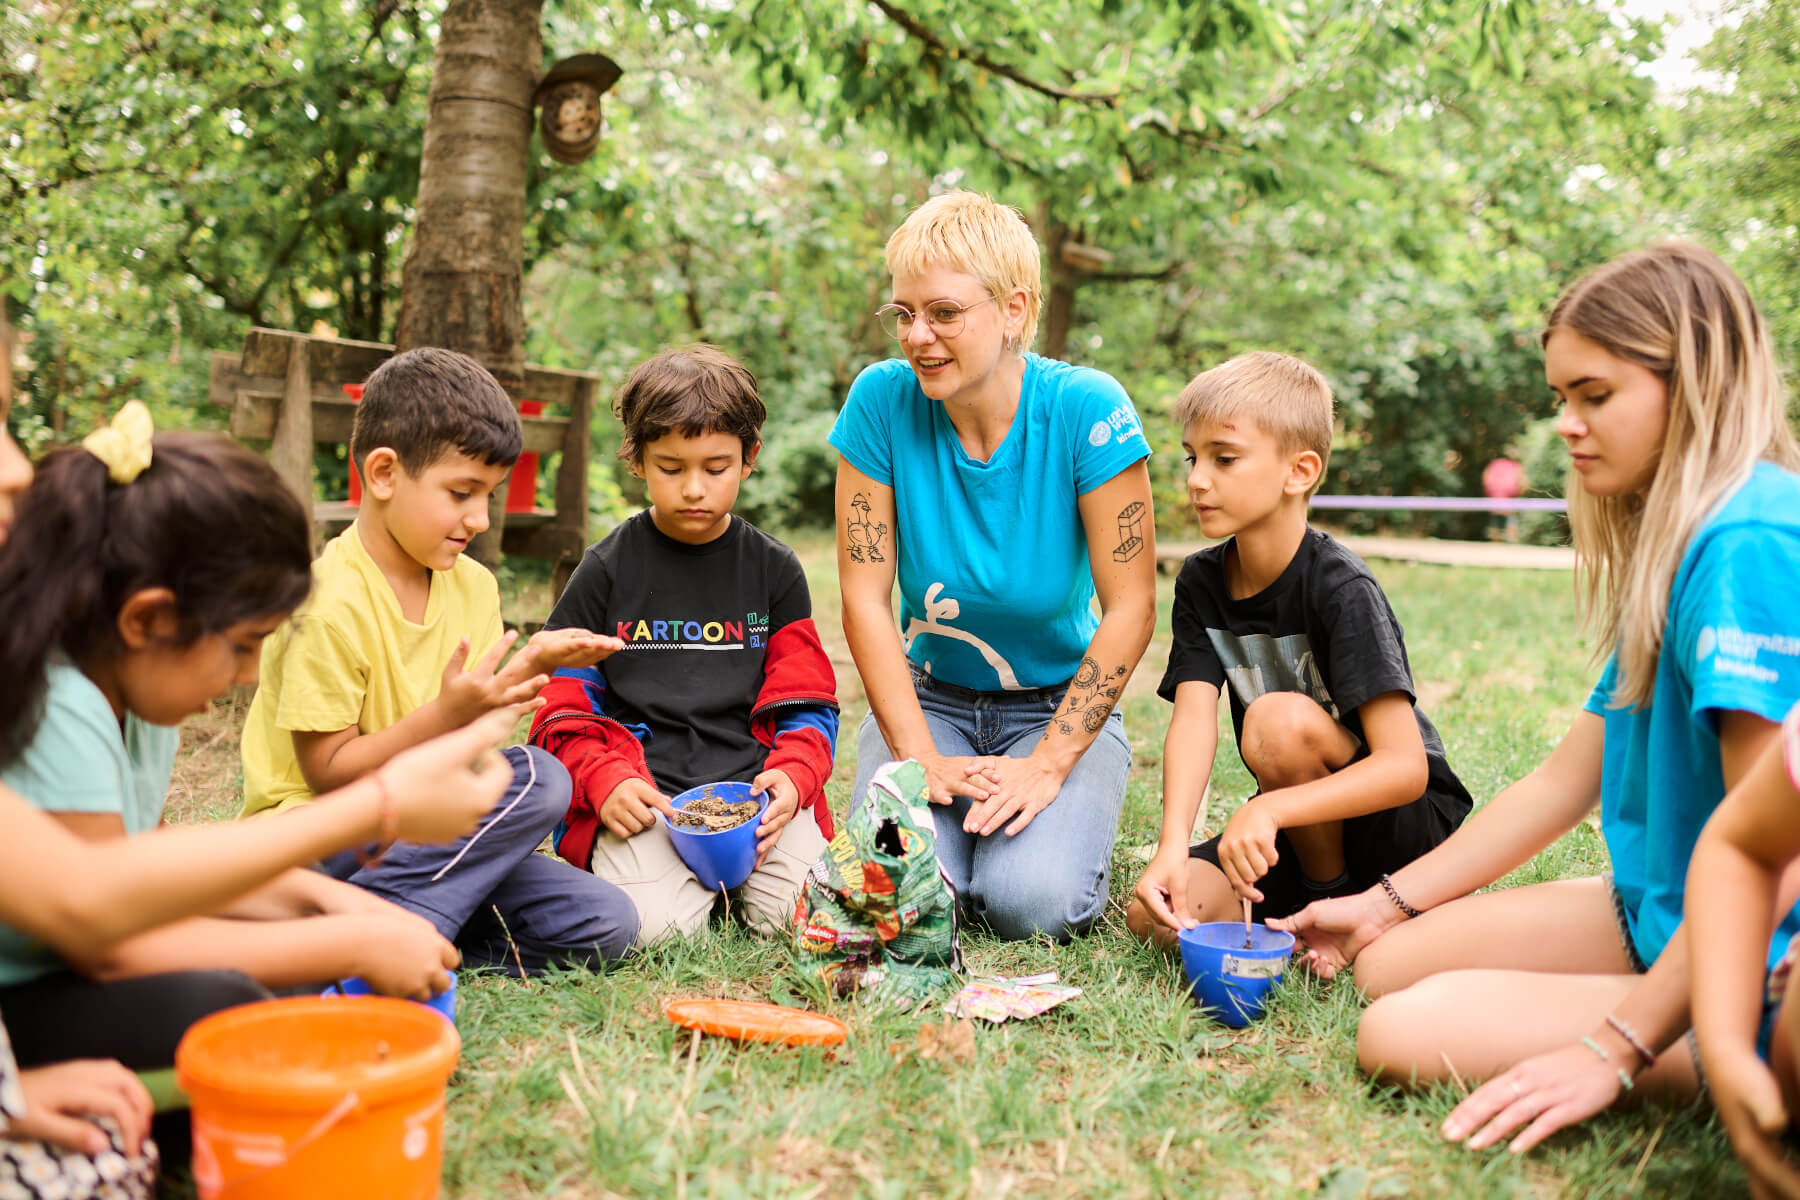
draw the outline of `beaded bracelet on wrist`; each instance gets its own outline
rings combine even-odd
[[[1401,897],[1387,873],[1383,873],[1380,877],[1380,883],[1386,894],[1395,906],[1408,918],[1415,918],[1421,915],[1420,911],[1410,905]]]

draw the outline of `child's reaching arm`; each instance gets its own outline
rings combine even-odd
[[[1784,721],[1781,745],[1766,751],[1743,781],[1725,797],[1705,828],[1691,859],[1685,897],[1685,918],[1689,929],[1694,1027],[1706,1066],[1706,1081],[1735,1148],[1752,1179],[1776,1194],[1800,1194],[1800,1173],[1782,1149],[1781,1136],[1791,1120],[1777,1076],[1757,1054],[1756,1041],[1761,1018],[1767,946],[1777,918],[1778,879],[1800,856],[1800,705]]]
[[[1605,724],[1597,714],[1583,711],[1545,762],[1495,796],[1438,847],[1392,874],[1393,892],[1424,912],[1493,883],[1568,832],[1599,802]],[[1326,979],[1350,965],[1368,944],[1407,917],[1383,889],[1377,885],[1355,895],[1315,901],[1291,917],[1271,919],[1270,927],[1293,932],[1306,948],[1302,962]]]
[[[1344,820],[1413,802],[1423,794],[1429,777],[1429,766],[1410,695],[1394,690],[1374,697],[1357,708],[1369,754],[1313,781],[1263,792],[1239,807],[1228,820],[1218,846],[1220,866],[1239,894],[1260,898],[1255,885],[1276,861],[1275,836],[1277,830]]]
[[[1191,927],[1186,894],[1190,867],[1189,846],[1211,772],[1218,739],[1218,708],[1221,692],[1216,685],[1191,679],[1176,686],[1173,711],[1164,740],[1162,824],[1156,851],[1135,888],[1135,894],[1155,920],[1172,930]]]
[[[513,726],[509,716],[497,714],[405,753],[379,780],[362,780],[331,805],[309,805],[279,818],[160,828],[137,838],[114,837],[101,843],[82,842],[60,821],[0,787],[0,822],[8,831],[0,841],[0,876],[10,884],[0,891],[0,919],[50,944],[67,958],[93,955],[125,937],[194,913],[214,911],[283,869],[316,860],[353,844],[378,842],[391,819],[395,836],[408,841],[448,841],[471,831],[511,782],[511,769],[494,749]]]
[[[539,707],[536,698],[554,670],[595,664],[622,646],[618,639],[575,629],[563,629],[536,634],[523,650],[502,666],[499,661],[517,637],[516,630],[505,633],[472,668],[465,669],[470,645],[464,638],[445,665],[439,695],[386,729],[362,733],[356,725],[334,731],[293,731],[292,738],[300,771],[315,794],[342,786],[381,766],[398,753],[498,709],[512,708],[528,713]]]
[[[388,913],[337,914],[277,921],[251,921],[209,917],[191,918],[159,927],[100,952],[71,960],[77,970],[93,979],[110,980],[190,970],[231,969],[241,971],[271,989],[311,986],[360,975],[379,993],[424,1000],[447,989],[460,955],[426,920],[390,904]]]
[[[170,923],[109,946],[78,951],[67,956],[78,971],[94,979],[109,980],[188,970],[239,969],[270,988],[289,988],[362,975],[381,993],[425,999],[449,986],[448,970],[458,963],[457,950],[424,919],[373,896],[368,904],[322,915],[280,920],[247,920],[200,916]],[[127,837],[123,819],[115,813],[54,811],[51,815],[78,837],[99,843]],[[297,887],[289,880],[281,888],[291,892]]]

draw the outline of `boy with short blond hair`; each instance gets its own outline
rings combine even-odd
[[[1417,707],[1400,624],[1365,563],[1328,535],[1307,526],[1307,503],[1322,479],[1331,444],[1333,398],[1321,373],[1292,356],[1262,352],[1240,356],[1199,375],[1183,390],[1175,409],[1190,470],[1186,484],[1204,535],[1227,540],[1189,556],[1176,583],[1169,664],[1158,693],[1175,704],[1165,742],[1162,828],[1157,849],[1138,886],[1126,922],[1136,935],[1169,946],[1178,930],[1202,921],[1237,919],[1247,897],[1258,919],[1291,914],[1315,899],[1363,891],[1449,837],[1473,804],[1448,764],[1437,731]],[[1216,751],[1218,694],[1228,688],[1239,753],[1260,787],[1229,819],[1221,836],[1189,847]]]
[[[559,671],[545,691],[547,704],[533,723],[532,742],[554,752],[573,778],[574,794],[556,849],[565,859],[621,886],[638,910],[641,945],[701,928],[719,899],[681,861],[658,813],[672,813],[670,795],[707,783],[737,780],[770,797],[758,831],[756,865],[733,905],[756,928],[785,932],[807,871],[824,850],[833,827],[823,788],[832,771],[838,715],[834,673],[813,623],[805,574],[793,550],[732,513],[740,485],[755,465],[766,411],[751,371],[715,346],[699,344],[663,351],[636,367],[616,403],[625,434],[619,455],[645,483],[651,505],[588,549],[546,624],[549,630],[572,625],[614,633],[624,646],[602,666]]]
[[[596,663],[620,643],[579,629],[537,637],[503,666],[499,662],[515,635],[504,633],[494,574],[462,553],[488,524],[487,499],[504,481],[522,449],[520,419],[502,387],[478,362],[452,351],[426,348],[395,355],[369,376],[356,414],[350,448],[366,486],[356,523],[327,544],[314,564],[314,595],[267,643],[243,741],[247,815],[291,808],[373,771],[402,750],[500,707],[531,707],[552,669]],[[396,844],[375,857],[346,853],[325,862],[325,869],[426,918],[461,950],[464,964],[530,974],[552,965],[597,966],[626,952],[636,936],[635,914],[619,889],[534,851],[564,815],[569,795],[568,775],[552,756],[529,746],[504,750],[516,778],[477,831],[450,847]]]

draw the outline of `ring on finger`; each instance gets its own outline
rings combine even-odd
[[[1516,1078],[1510,1081],[1513,1097],[1515,1101],[1523,1097],[1523,1089],[1520,1083]]]

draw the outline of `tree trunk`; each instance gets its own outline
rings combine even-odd
[[[524,380],[524,324],[522,306],[523,235],[533,91],[539,75],[541,0],[452,0],[440,23],[422,154],[416,221],[404,261],[401,305],[395,340],[398,351],[424,345],[456,349],[480,361],[516,396]],[[477,560],[492,565],[498,561],[505,503],[504,486],[490,500],[491,528],[470,547]]]
[[[1061,247],[1070,234],[1069,226],[1051,218],[1045,222],[1045,230],[1049,287],[1044,316],[1044,333],[1041,352],[1045,357],[1066,360],[1068,339],[1072,322],[1076,289],[1081,277],[1062,260]]]

